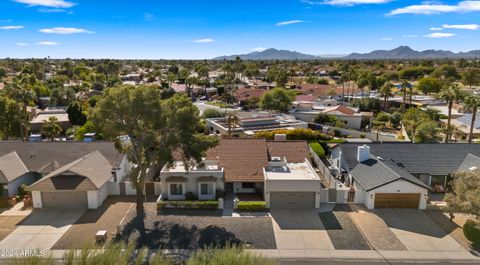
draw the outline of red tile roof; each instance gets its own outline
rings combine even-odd
[[[306,141],[301,140],[297,141],[287,140],[289,141],[268,141],[267,146],[270,157],[277,157],[286,158],[287,162],[294,163],[300,163],[305,161],[305,158],[309,158],[309,150]]]
[[[250,98],[259,98],[269,90],[264,89],[252,88],[239,88],[234,94],[235,97],[240,101],[244,101]]]

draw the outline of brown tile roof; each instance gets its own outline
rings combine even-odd
[[[340,112],[346,115],[354,115],[355,113],[355,111],[350,108],[347,107],[342,105],[339,105],[328,109],[324,111],[324,113],[335,112],[335,111]]]
[[[112,167],[108,160],[98,151],[95,151],[52,172],[43,178],[39,180],[30,186],[30,190],[44,191],[47,190],[76,190],[80,191],[91,190],[95,190],[101,188],[112,176],[111,171]]]
[[[240,88],[242,89],[238,89],[234,94],[235,98],[240,101],[244,101],[250,98],[255,98],[255,97],[259,98],[269,90],[264,89],[250,88]]]
[[[300,92],[305,95],[311,95],[315,97],[319,97],[327,95],[329,90],[333,88],[335,88],[334,87],[330,85],[316,84],[302,84],[300,87]]]
[[[286,157],[287,162],[296,163],[304,162],[305,158],[309,158],[309,150],[306,141],[301,140],[297,141],[287,140],[289,141],[268,141],[267,144],[269,155],[271,157]]]
[[[263,169],[264,167],[268,166],[268,158],[266,140],[262,138],[225,138],[220,141],[219,145],[214,148],[207,151],[206,158],[210,160],[215,160],[219,161],[219,166],[223,167],[225,172],[225,182],[264,182]]]
[[[298,95],[295,99],[296,102],[311,102],[315,100],[316,98],[315,96],[311,95]]]

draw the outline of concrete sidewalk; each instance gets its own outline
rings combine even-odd
[[[255,252],[267,258],[276,259],[291,259],[314,260],[341,260],[378,261],[387,260],[391,262],[399,261],[442,262],[471,262],[480,263],[480,257],[473,256],[468,252],[436,252],[414,251],[384,251],[362,250],[278,250],[252,250]]]

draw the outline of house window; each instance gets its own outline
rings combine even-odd
[[[183,195],[183,184],[182,184],[176,183],[178,184],[170,184],[170,195],[181,195],[179,196]]]
[[[243,182],[242,185],[242,189],[251,189],[255,188],[255,183],[249,182]]]
[[[212,183],[201,183],[200,186],[200,195],[205,196],[213,196],[214,194],[214,184]]]

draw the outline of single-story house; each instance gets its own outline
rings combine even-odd
[[[127,175],[132,165],[123,154],[117,152],[112,142],[97,142],[93,143],[73,142],[42,142],[32,143],[4,141],[0,143],[0,156],[9,158],[15,162],[18,169],[16,175],[26,172],[26,174],[34,177],[33,181],[29,179],[20,180],[18,185],[27,184],[32,192],[33,208],[98,208],[105,199],[108,194],[112,194],[108,187],[110,183],[120,183]],[[21,168],[21,161],[25,168]]]
[[[334,147],[331,151],[330,161],[332,174],[336,177],[337,181],[343,184],[350,192],[349,201],[362,202],[369,208],[386,208],[393,207],[416,208],[425,209],[428,194],[432,192],[445,192],[450,175],[459,170],[480,165],[477,160],[480,155],[480,149],[477,144],[423,144],[401,143],[372,143],[367,145],[346,143]]]
[[[471,112],[460,117],[451,120],[451,126],[453,126],[459,130],[465,137],[468,137],[470,131],[473,115]],[[476,116],[477,118],[474,123],[474,127],[472,132],[473,134],[471,138],[476,139],[480,138],[480,112],[478,112]],[[441,121],[445,126],[448,122],[448,119],[441,119]]]
[[[290,141],[278,138],[272,142],[262,138],[222,138],[218,146],[207,151],[205,159],[201,164],[190,168],[187,172],[183,163],[179,162],[164,167],[160,173],[162,189],[162,196],[170,200],[183,200],[188,192],[192,193],[200,199],[210,199],[215,198],[217,190],[235,193],[255,193],[263,195],[268,207],[299,208],[310,208],[319,207],[322,185],[319,177],[310,163],[309,150],[306,141]]]
[[[18,193],[18,189],[22,184],[29,185],[33,183],[36,179],[35,175],[30,173],[23,162],[15,151],[13,151],[0,157],[0,196],[5,197],[19,194]]]

